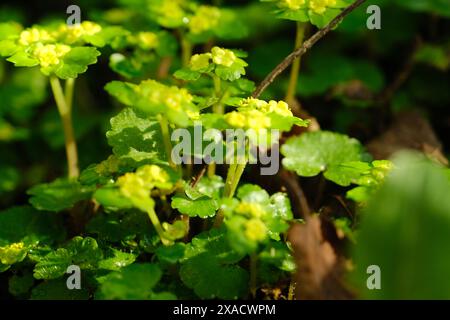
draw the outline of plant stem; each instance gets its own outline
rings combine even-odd
[[[266,77],[255,90],[252,94],[252,97],[258,98],[265,89],[274,81],[276,77],[284,71],[295,59],[300,57],[304,54],[316,43],[327,34],[342,21],[342,19],[367,0],[356,0],[355,2],[346,8],[337,16],[326,26],[318,31],[306,41],[305,41],[301,47],[295,50],[281,61]]]
[[[211,162],[208,166],[207,172],[207,176],[208,178],[212,178],[215,174],[216,168],[216,164],[215,162]]]
[[[170,240],[169,240],[165,237],[165,233],[164,229],[163,229],[158,217],[155,212],[153,208],[147,210],[147,213],[161,240],[164,245],[166,245],[170,244]]]
[[[221,80],[218,76],[214,75],[213,74],[213,78],[215,95],[218,100],[213,106],[213,109],[214,113],[221,114],[223,114],[224,113],[223,106],[221,102],[222,94],[221,84]]]
[[[294,99],[296,91],[301,62],[301,57],[297,57],[294,61],[292,65],[289,82],[288,88],[285,100],[289,103]],[[297,49],[301,47],[303,43],[305,34],[306,24],[301,22],[297,22],[296,32],[295,49]]]
[[[223,104],[221,103],[222,95],[222,90],[221,79],[215,75],[212,76],[212,77],[214,85],[214,90],[216,98],[219,99],[213,106],[213,112],[217,114],[223,114],[224,112]],[[207,177],[208,175],[209,179],[215,175],[216,167],[216,163],[212,162],[208,165]]]
[[[63,126],[68,167],[68,174],[69,178],[76,178],[79,176],[78,159],[77,147],[73,128],[71,112],[74,82],[68,80],[66,84],[66,97],[64,94],[59,79],[55,76],[50,76],[50,82],[53,94]]]
[[[251,294],[253,299],[254,299],[256,295],[257,285],[257,262],[258,258],[256,254],[255,253],[251,253],[253,254],[250,254],[250,281],[249,285]]]
[[[231,198],[233,197],[240,180],[246,166],[246,162],[242,164],[237,164],[236,167],[232,182],[232,183],[229,190],[229,194],[225,196]]]
[[[70,110],[72,110],[73,99],[75,82],[75,78],[70,78],[66,80],[65,85],[65,91],[64,91],[66,102],[67,108]]]
[[[227,174],[227,177],[225,182],[224,191],[224,197],[228,197],[229,193],[230,193],[229,190],[231,189],[231,185],[233,184],[234,175],[236,171],[236,168],[237,164],[232,164],[234,163],[230,164]]]
[[[166,118],[160,114],[157,117],[157,118],[160,124],[164,144],[166,153],[168,160],[170,166],[175,168],[176,167],[175,163],[173,163],[171,154],[172,150],[172,146],[170,138],[169,127],[169,126],[168,122]]]
[[[181,37],[182,61],[182,66],[184,67],[188,66],[192,54],[192,50],[193,50],[191,42],[188,40],[184,34],[182,34]]]
[[[231,198],[233,197],[241,177],[246,166],[246,161],[242,164],[230,164],[228,171],[224,189],[224,198]],[[216,215],[214,223],[214,227],[218,227],[222,224],[224,217],[223,211],[219,210]]]

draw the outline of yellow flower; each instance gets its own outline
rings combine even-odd
[[[136,171],[136,175],[142,179],[148,184],[155,182],[157,182],[164,183],[169,181],[169,176],[165,170],[164,170],[160,167],[156,165],[145,165],[141,167]]]
[[[238,214],[248,215],[255,218],[259,218],[265,214],[264,210],[260,204],[255,203],[241,202],[235,210]]]
[[[102,30],[101,26],[97,24],[90,21],[85,21],[81,23],[81,26],[83,30],[84,34],[89,35],[93,35],[101,31]]]
[[[249,219],[245,224],[245,236],[249,239],[253,241],[262,241],[266,239],[267,235],[267,228],[266,226],[261,220],[257,219]]]
[[[237,58],[233,51],[226,49],[220,48],[216,46],[212,48],[212,58],[214,63],[219,65],[223,65],[227,67],[229,67],[235,62]]]
[[[246,113],[247,119],[247,125],[248,127],[256,130],[261,129],[269,128],[271,125],[271,119],[268,117],[262,112],[258,110],[251,110]]]
[[[133,173],[126,173],[126,174],[118,178],[117,183],[119,185],[121,193],[126,197],[131,199],[132,198],[145,198],[149,196],[150,188],[146,188],[145,181],[140,177]]]
[[[206,53],[202,54],[196,54],[191,57],[190,64],[190,68],[195,71],[207,68],[208,67],[210,62],[209,62],[212,56],[211,53]]]
[[[152,32],[140,32],[138,35],[138,39],[140,47],[144,49],[152,49],[157,47],[158,45],[158,38],[156,34]]]
[[[252,97],[241,100],[241,101],[239,105],[240,107],[249,108],[263,109],[264,108],[267,106],[267,102],[263,100],[255,99],[257,98],[250,98]]]
[[[200,113],[197,111],[193,111],[187,110],[186,112],[188,116],[191,120],[199,120],[200,118]]]
[[[35,57],[39,60],[40,65],[43,67],[47,67],[52,65],[56,65],[60,63],[60,58],[67,54],[71,49],[69,46],[60,44],[55,45],[53,44],[43,45],[42,43],[38,43],[33,53]]]
[[[283,116],[293,116],[292,112],[286,102],[282,101],[277,102],[273,100],[270,100],[268,104],[268,112],[274,112]]]
[[[310,0],[309,4],[309,8],[315,13],[318,14],[323,14],[332,1],[328,0]]]
[[[305,0],[284,0],[284,3],[283,1],[282,6],[285,6],[292,10],[297,10],[301,8],[305,5]]]
[[[22,45],[27,46],[33,43],[51,40],[53,39],[47,31],[36,28],[32,28],[22,31],[19,37],[19,43]]]
[[[80,38],[86,35],[94,35],[102,30],[101,26],[95,23],[88,21],[84,21],[83,23],[71,25],[69,26],[65,24],[61,25],[58,31],[60,35],[61,33],[65,38],[66,43],[72,43],[76,42]]]
[[[196,11],[195,15],[191,19],[188,26],[189,26],[190,32],[194,34],[198,34],[209,30],[216,26],[218,23],[220,15],[220,11],[218,8],[209,6],[200,6]]]
[[[246,118],[242,113],[235,111],[233,111],[226,114],[225,117],[226,122],[230,124],[230,125],[234,127],[241,128],[245,127],[246,123]]]
[[[293,115],[287,103],[283,101],[276,101],[272,100],[268,102],[261,100],[253,98],[242,99],[239,105],[240,108],[244,110],[249,109],[255,109],[260,111],[266,113],[274,112],[284,116],[293,116]]]
[[[23,242],[18,242],[20,243],[14,243],[6,246],[0,247],[0,255],[1,257],[0,262],[5,265],[9,265],[17,262],[17,261],[23,253],[24,246]]]

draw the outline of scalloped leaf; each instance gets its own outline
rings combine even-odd
[[[321,172],[325,172],[325,177],[331,180],[337,176],[327,174],[328,169],[346,162],[357,161],[362,161],[366,156],[363,151],[363,146],[355,139],[342,134],[325,131],[317,131],[315,132],[308,132],[301,135],[288,139],[281,149],[281,152],[285,157],[282,162],[284,167],[289,170],[294,171],[300,176],[311,177],[317,175]],[[339,179],[335,179],[339,182]]]

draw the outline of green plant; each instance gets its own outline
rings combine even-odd
[[[295,261],[289,230],[295,223],[307,226],[314,213],[323,216],[336,209],[323,196],[326,187],[349,215],[330,214],[336,234],[358,246],[356,262],[361,265],[367,264],[372,253],[389,269],[389,278],[395,279],[394,266],[382,255],[382,247],[374,240],[385,223],[391,234],[404,229],[405,235],[387,238],[392,255],[402,250],[394,241],[412,242],[406,228],[419,228],[420,212],[431,210],[437,219],[425,222],[424,238],[432,235],[431,229],[440,223],[447,223],[447,202],[440,208],[434,207],[434,196],[429,189],[439,186],[442,198],[448,189],[448,171],[424,160],[414,167],[406,161],[374,160],[362,142],[338,131],[318,130],[299,108],[298,100],[327,95],[343,106],[337,110],[325,109],[336,118],[350,106],[364,110],[377,107],[390,93],[381,69],[364,58],[355,59],[317,47],[317,55],[308,58],[308,67],[300,72],[301,57],[329,32],[346,32],[359,11],[342,20],[365,1],[343,0],[267,0],[278,18],[297,22],[294,49],[255,87],[252,51],[237,50],[238,41],[256,33],[266,23],[279,23],[264,15],[266,7],[258,1],[244,8],[213,6],[186,0],[119,0],[119,7],[94,13],[95,19],[72,26],[52,21],[26,28],[15,22],[0,23],[0,55],[19,68],[0,88],[8,104],[17,106],[6,112],[0,105],[0,142],[32,141],[34,135],[57,148],[63,132],[67,164],[67,177],[61,177],[53,162],[42,164],[32,156],[26,173],[21,174],[22,162],[8,155],[0,166],[0,196],[16,191],[22,196],[0,212],[0,273],[8,277],[9,293],[18,298],[45,299],[63,298],[77,299],[293,299],[297,272],[303,261]],[[103,89],[110,100],[106,110],[92,120],[106,134],[82,140],[82,130],[89,131],[88,116],[77,122],[78,113],[91,107],[81,92],[91,85]],[[447,47],[431,44],[421,45],[410,61],[442,71],[448,70]],[[48,83],[57,107],[59,122],[48,112],[38,119],[42,124],[27,126],[35,107],[46,101],[46,90]],[[269,178],[253,174],[260,166],[253,165],[262,151],[270,153],[282,166],[277,174]],[[81,269],[83,289],[68,292],[66,284],[67,270],[73,264]],[[109,67],[119,78],[95,78],[91,70],[105,55]],[[413,10],[449,13],[447,6],[432,2],[422,5],[409,5],[396,1]],[[359,100],[347,94],[349,86],[355,82],[371,98]],[[243,141],[225,139],[228,131],[240,131],[253,133]],[[292,64],[288,81],[274,82],[277,76]],[[402,287],[386,297],[399,298],[412,287]],[[402,192],[402,181],[410,178],[408,170],[418,174]],[[264,23],[242,20],[243,13],[259,17]],[[423,196],[424,206],[418,209],[412,201]],[[302,193],[305,181],[313,186],[306,196]],[[413,213],[413,220],[406,219],[399,209]],[[364,217],[360,231],[356,231],[360,212]],[[380,202],[390,208],[381,216]],[[198,126],[207,132],[197,140]],[[105,154],[99,150],[106,141],[109,146]],[[357,286],[363,282],[361,274],[356,274]],[[426,250],[421,248],[422,257],[428,258]],[[346,127],[337,119],[335,127]],[[86,154],[77,151],[87,145]],[[420,195],[421,185],[429,188]],[[10,67],[1,60],[1,69]],[[184,161],[175,161],[176,152]],[[28,204],[21,202],[26,192]],[[84,157],[98,152],[98,157]],[[279,146],[282,158],[275,152]],[[308,38],[315,27],[319,30]]]

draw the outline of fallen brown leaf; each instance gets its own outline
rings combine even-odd
[[[317,299],[350,299],[354,296],[345,286],[342,280],[343,270],[340,261],[330,243],[324,239],[321,228],[321,222],[318,216],[306,217],[306,224],[295,224],[291,229],[289,233],[289,239],[293,246],[295,259],[297,264],[296,285],[296,299],[306,300]]]

